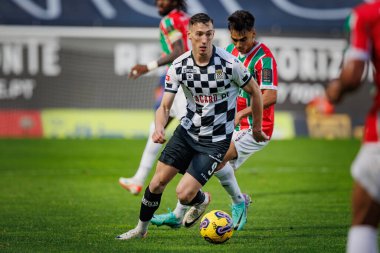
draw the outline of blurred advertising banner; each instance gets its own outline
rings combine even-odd
[[[40,110],[48,108],[113,109],[151,109],[154,103],[153,92],[158,85],[159,75],[165,72],[164,67],[134,81],[127,78],[130,68],[137,63],[146,63],[159,57],[160,49],[157,41],[158,31],[154,28],[88,28],[46,27],[2,27],[0,29],[0,62],[0,109],[27,109]],[[342,59],[345,43],[342,39],[299,38],[281,37],[259,37],[258,40],[268,45],[274,53],[278,65],[279,83],[278,104],[275,110],[304,114],[306,105],[315,98],[323,94],[326,83],[337,76]],[[360,92],[354,95],[356,99],[348,99],[336,110],[349,114],[354,121],[362,122],[361,113],[369,107],[368,95],[370,85],[366,85]],[[217,29],[215,43],[223,48],[230,43],[229,32],[224,29]]]
[[[150,110],[128,110],[106,109],[47,109],[41,111],[41,120],[44,128],[43,135],[44,138],[147,138],[150,125],[154,118],[154,113]],[[288,113],[280,112],[276,114],[277,124],[274,130],[273,139],[286,139],[293,138],[295,135],[292,118]],[[179,123],[175,120],[166,128],[166,132],[170,137]]]
[[[35,110],[0,110],[0,136],[9,137],[19,137],[21,136],[33,138],[39,138],[43,136],[42,124],[41,115],[39,111]]]
[[[128,79],[127,76],[132,66],[138,63],[145,63],[158,58],[160,54],[160,50],[157,40],[158,35],[157,30],[148,28],[143,29],[61,28],[27,28],[18,30],[14,28],[2,28],[0,32],[9,34],[0,38],[0,104],[2,108],[36,108],[59,107],[100,108],[149,108],[153,105],[152,92],[158,81],[157,76],[165,71],[165,67],[161,69],[134,81]],[[314,98],[323,94],[326,83],[338,75],[345,45],[344,39],[295,38],[273,37],[259,37],[258,40],[268,45],[274,54],[278,63],[279,84],[278,110],[301,111]],[[230,43],[228,31],[221,29],[216,31],[216,44],[223,47]],[[355,107],[359,113],[368,102],[365,96],[359,96]]]

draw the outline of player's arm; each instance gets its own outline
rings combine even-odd
[[[175,41],[172,45],[173,47],[173,51],[169,54],[161,57],[156,61],[151,62],[145,65],[142,65],[138,64],[133,67],[132,68],[130,73],[128,77],[134,79],[136,79],[142,75],[159,67],[170,63],[178,57],[185,52],[185,45],[184,45],[182,40],[180,39]]]
[[[264,110],[272,105],[276,104],[277,98],[277,90],[268,89],[264,89],[262,94],[263,106]],[[235,118],[235,126],[239,124],[242,119],[252,114],[252,110],[251,107],[248,107],[238,112]]]
[[[157,64],[158,62],[158,66],[162,66],[168,64],[172,62],[177,58],[184,53],[185,53],[185,45],[184,45],[182,40],[178,40],[173,43],[173,51],[169,54],[158,59]]]
[[[356,89],[360,86],[366,63],[370,58],[370,37],[366,19],[368,18],[366,15],[360,14],[354,10],[350,18],[355,22],[349,22],[350,34],[349,42],[349,47],[345,55],[345,59],[339,78],[330,82],[326,90],[326,96],[329,101],[333,103],[338,103],[342,99],[343,95]]]
[[[361,83],[361,79],[365,68],[365,61],[355,59],[351,59],[344,63],[341,73],[339,78],[330,82],[326,90],[326,95],[329,101],[333,103],[339,103],[342,98],[344,94],[355,90],[359,87]]]
[[[165,82],[165,91],[161,103],[159,107],[156,111],[155,124],[155,130],[153,134],[152,139],[155,143],[163,143],[166,141],[165,136],[165,127],[168,123],[170,110],[174,100],[176,94],[180,85],[176,73],[175,66],[174,68],[175,63],[172,64],[168,70],[166,75]]]
[[[159,107],[156,111],[155,124],[155,130],[152,136],[153,142],[158,143],[163,143],[166,141],[165,136],[165,126],[167,125],[169,118],[169,112],[175,97],[175,93],[169,92],[165,92],[162,99],[161,103]]]
[[[263,101],[263,108],[265,109],[275,104],[276,104],[277,100],[277,90],[267,89],[266,89],[264,90],[263,91],[262,97]]]
[[[253,121],[252,132],[254,139],[258,142],[260,142],[268,140],[268,138],[262,130],[262,124],[263,104],[261,92],[258,85],[252,77],[247,84],[243,87],[244,91],[245,91],[250,94],[251,105],[250,108],[252,112]]]

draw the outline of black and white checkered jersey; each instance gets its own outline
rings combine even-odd
[[[231,54],[223,49],[213,46],[213,54],[207,66],[198,66],[195,62],[192,55],[192,51],[188,51],[176,59],[172,64],[167,73],[165,85],[165,92],[169,92],[176,93],[181,84],[187,99],[187,116],[181,119],[181,124],[195,141],[206,143],[217,142],[231,137],[234,129],[234,123],[236,100],[239,89],[245,86],[251,78],[251,75],[240,61]]]

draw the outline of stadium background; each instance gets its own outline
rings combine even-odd
[[[97,137],[127,138],[147,136],[149,123],[152,119],[153,91],[162,68],[135,81],[128,80],[127,74],[135,63],[146,63],[158,57],[160,53],[157,27],[159,19],[153,0],[84,0],[80,1],[40,0],[2,0],[0,7],[0,137],[88,138]],[[362,1],[356,0],[337,1],[267,0],[188,0],[189,13],[206,12],[214,18],[216,29],[216,44],[223,47],[230,43],[226,23],[227,16],[237,9],[249,9],[256,17],[256,27],[259,39],[272,49],[277,60],[280,81],[274,138],[282,139],[308,135],[317,137],[338,138],[350,137],[360,130],[363,120],[362,112],[368,109],[370,101],[365,97],[371,87],[367,84],[357,93],[337,107],[335,115],[318,115],[306,108],[310,101],[322,94],[327,81],[337,76],[345,45],[343,29],[344,21],[351,7]]]

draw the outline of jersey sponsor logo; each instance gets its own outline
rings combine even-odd
[[[219,69],[215,71],[215,80],[218,81],[223,81],[224,79],[224,75],[222,70],[220,69]]]
[[[219,98],[217,94],[207,95],[197,95],[193,96],[195,101],[195,102],[203,104],[208,103],[214,103],[220,100],[221,100],[225,99],[229,97],[229,92],[224,92],[226,93],[219,94]]]
[[[262,72],[262,81],[268,83],[272,83],[272,70],[270,69],[263,69]]]
[[[170,75],[166,75],[165,79],[166,81],[170,81]]]
[[[229,92],[228,92],[221,94],[221,99],[224,99],[229,97]]]
[[[212,94],[214,95],[196,95],[194,96],[194,100],[198,103],[213,103],[217,101],[218,101],[218,97],[217,94]]]
[[[192,121],[188,118],[187,117],[183,117],[181,120],[181,125],[187,130],[189,130],[190,129],[192,125]]]

